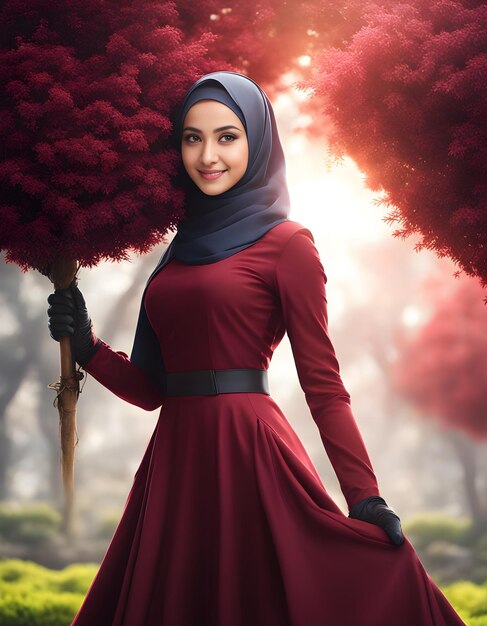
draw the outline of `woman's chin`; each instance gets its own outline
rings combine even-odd
[[[219,195],[230,189],[232,185],[225,184],[207,183],[199,181],[196,183],[201,192],[208,196],[214,196]]]

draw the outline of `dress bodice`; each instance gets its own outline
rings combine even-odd
[[[189,265],[174,259],[153,278],[147,289],[145,303],[148,318],[158,337],[166,371],[171,372],[206,369],[249,368],[268,369],[274,351],[283,337],[285,330],[278,292],[275,285],[275,271],[277,259],[290,236],[302,228],[297,222],[282,222],[270,230],[256,243],[233,255],[215,263],[198,265]]]

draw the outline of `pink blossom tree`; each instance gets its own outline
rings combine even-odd
[[[325,102],[325,112],[334,125],[329,145],[336,156],[350,155],[365,173],[369,187],[384,192],[381,203],[390,208],[386,221],[401,225],[393,234],[404,238],[418,232],[422,240],[415,247],[433,250],[440,256],[448,255],[469,275],[478,276],[487,287],[487,93],[487,4],[474,0],[408,0],[404,2],[383,2],[365,4],[362,27],[343,49],[325,50],[317,61],[312,80],[307,82]]]

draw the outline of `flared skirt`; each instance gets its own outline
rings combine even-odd
[[[401,546],[394,546],[382,528],[369,523],[348,518],[330,497],[299,438],[272,397],[255,393],[239,393],[210,396],[167,397],[130,489],[122,515],[101,565],[71,626],[466,626],[426,571],[407,536]]]

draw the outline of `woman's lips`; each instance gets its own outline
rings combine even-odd
[[[206,180],[215,180],[221,177],[222,175],[226,170],[204,171],[198,170],[201,176]]]

